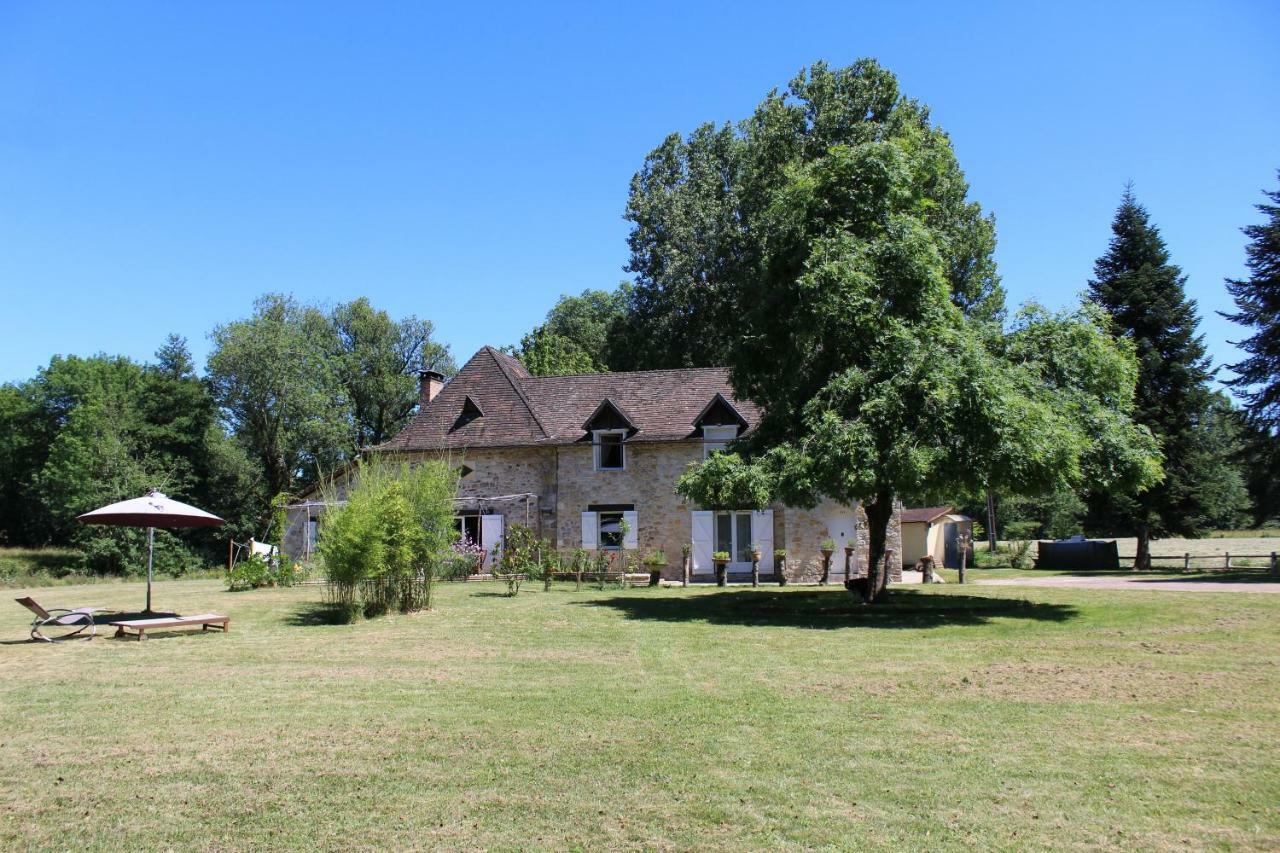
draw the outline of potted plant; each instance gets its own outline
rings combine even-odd
[[[775,576],[780,587],[786,585],[787,581],[785,570],[787,553],[786,549],[775,549],[774,554],[774,566]]]
[[[643,562],[648,567],[649,575],[649,587],[655,587],[659,585],[663,571],[667,564],[667,558],[663,551],[655,549],[646,555]]]
[[[752,542],[750,545],[751,561],[752,560],[751,577],[752,587],[759,587],[759,564],[762,556],[761,549],[758,543]]]
[[[727,565],[730,560],[730,554],[726,551],[715,551],[712,556],[712,560],[715,568],[716,580],[718,586],[726,586],[727,582]]]
[[[690,557],[692,549],[691,543],[684,543],[681,548],[682,557],[681,574],[681,578],[682,586],[687,587],[690,579],[691,564]]]
[[[822,574],[818,584],[823,585],[828,584],[831,558],[835,550],[836,544],[833,538],[825,538],[820,544],[820,550],[823,561]]]

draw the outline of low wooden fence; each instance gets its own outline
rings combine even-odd
[[[1151,568],[1184,571],[1226,571],[1253,568],[1267,568],[1273,573],[1280,573],[1280,562],[1278,562],[1278,552],[1273,551],[1268,554],[1236,554],[1230,553],[1203,555],[1195,555],[1185,552],[1181,555],[1151,555]],[[1137,557],[1121,555],[1118,559],[1123,564],[1133,565]]]

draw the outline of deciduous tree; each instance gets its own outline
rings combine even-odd
[[[224,420],[262,470],[268,496],[291,491],[297,481],[308,482],[337,467],[345,459],[348,402],[331,355],[336,349],[329,320],[319,310],[302,305],[290,296],[268,295],[256,300],[252,317],[216,327],[211,336],[214,346],[207,365],[208,379]]]
[[[448,376],[457,371],[447,346],[433,340],[433,323],[412,316],[396,321],[384,311],[375,309],[366,297],[335,307],[330,318],[334,331],[332,361],[344,396],[350,407],[346,453],[354,455],[364,448],[382,443],[397,433],[409,420],[418,402],[418,373],[424,370],[433,370]]]
[[[732,239],[687,238],[679,252],[700,250],[707,260],[691,268],[717,271],[717,304],[732,307],[731,378],[736,393],[761,405],[764,415],[749,439],[735,448],[771,478],[776,495],[792,505],[810,506],[822,497],[865,506],[869,524],[871,565],[878,572],[896,497],[930,484],[972,489],[994,482],[1019,490],[1080,481],[1087,468],[1112,477],[1122,488],[1140,488],[1158,472],[1149,435],[1126,419],[1125,394],[1132,395],[1132,359],[1106,335],[1073,335],[1070,329],[1043,330],[1031,317],[1011,345],[1045,357],[1018,361],[995,345],[994,307],[1000,297],[988,240],[960,240],[958,235],[992,227],[972,201],[946,135],[930,123],[926,109],[899,93],[895,77],[872,61],[834,71],[820,65],[793,81],[786,95],[771,94],[733,140],[737,169],[723,173],[739,201]],[[1080,341],[1107,349],[1084,360],[1100,370],[1099,387],[1079,393],[1079,405],[1064,406],[1051,370],[1072,357],[1047,351]],[[667,255],[660,233],[664,215],[660,203],[646,228],[640,290],[661,295]],[[666,169],[665,192],[684,192],[675,166]],[[869,599],[883,592],[882,574],[868,588]],[[1088,428],[1101,428],[1110,445],[1103,448]],[[956,260],[959,249],[984,256]]]

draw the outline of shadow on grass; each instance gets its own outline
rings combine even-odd
[[[1274,574],[1267,568],[1234,568],[1230,570],[1183,570],[1179,568],[1164,568],[1156,567],[1150,570],[1072,570],[1064,569],[1026,570],[1022,577],[1057,576],[1091,578],[1115,578],[1156,583],[1183,583],[1206,582],[1235,583],[1263,583],[1280,581],[1280,575]],[[971,575],[980,579],[982,569]]]
[[[325,602],[313,602],[302,605],[287,618],[287,624],[296,627],[308,627],[342,625],[350,624],[351,620],[343,608],[336,604]]]
[[[1188,584],[1201,583],[1228,583],[1239,584],[1272,583],[1280,582],[1280,576],[1272,573],[1268,570],[1232,570],[1216,572],[1183,574],[1175,577],[1144,577],[1144,573],[1130,573],[1129,577],[1151,583]]]
[[[1041,621],[1064,622],[1075,617],[1078,611],[1074,606],[1007,598],[946,594],[927,594],[906,590],[893,590],[885,602],[865,607],[847,593],[823,590],[789,592],[760,590],[741,590],[694,596],[669,597],[620,597],[584,602],[580,606],[612,608],[623,613],[627,618],[674,622],[694,621],[749,626],[781,626],[831,630],[850,628],[914,629],[987,624],[992,618],[1016,618]]]

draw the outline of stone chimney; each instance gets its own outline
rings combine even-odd
[[[444,377],[441,373],[429,370],[420,371],[420,390],[419,407],[424,407],[439,393],[444,384]]]

